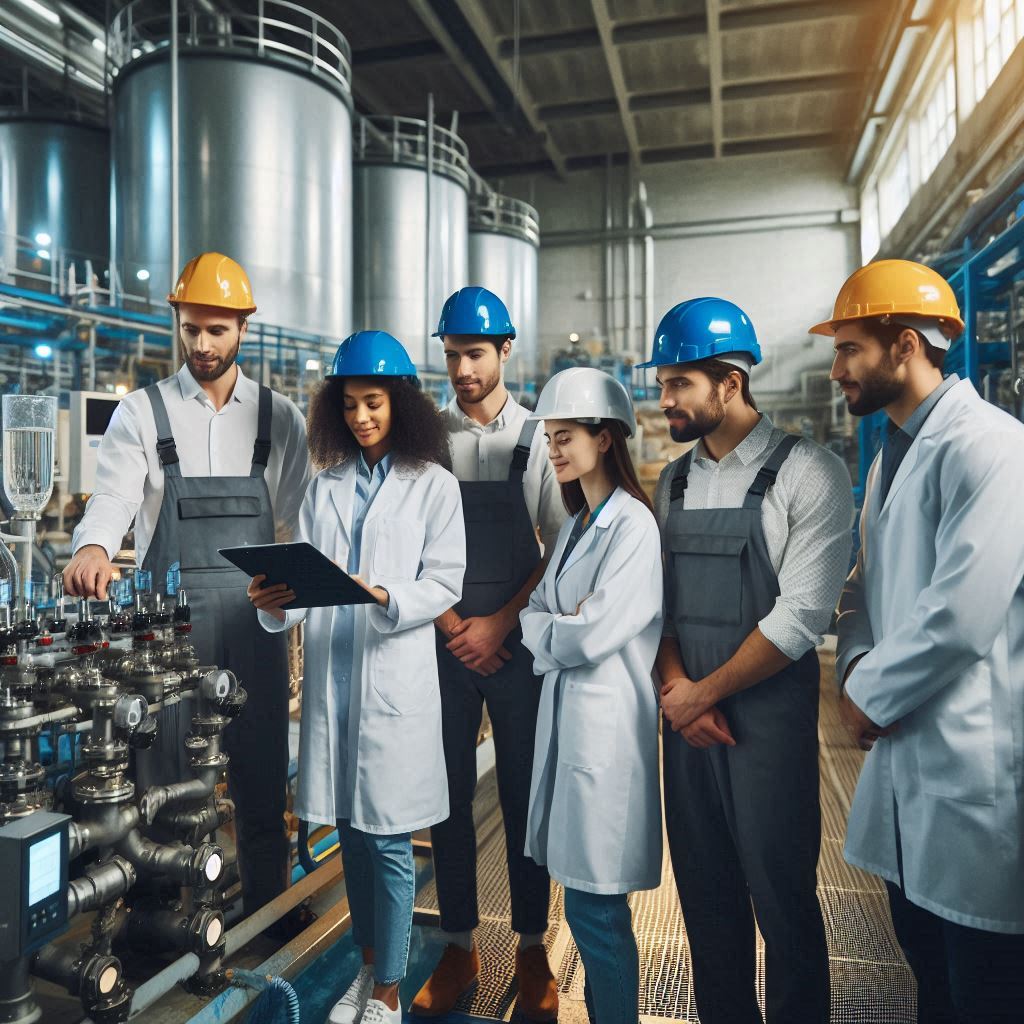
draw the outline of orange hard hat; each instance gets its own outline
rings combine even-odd
[[[839,324],[868,317],[889,316],[896,320],[902,315],[934,320],[944,336],[954,339],[965,329],[956,298],[948,282],[930,267],[912,261],[889,259],[871,263],[854,272],[843,285],[836,299],[832,318],[810,328],[809,333],[832,336]]]
[[[186,264],[179,277],[173,292],[166,300],[171,304],[186,303],[230,309],[249,315],[256,310],[251,284],[245,270],[231,258],[216,252],[206,252],[195,257]]]

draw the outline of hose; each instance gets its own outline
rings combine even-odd
[[[246,1020],[246,1024],[300,1024],[300,1009],[297,995],[291,985],[282,978],[268,975],[261,975],[252,971],[233,968],[226,972],[227,980],[232,984],[260,992]]]

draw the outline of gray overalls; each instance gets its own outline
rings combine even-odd
[[[446,647],[447,640],[437,632],[437,654],[442,706],[443,741],[449,788],[450,817],[431,829],[441,928],[450,932],[467,932],[478,926],[476,838],[472,806],[476,785],[476,744],[485,699],[493,729],[499,797],[505,829],[513,930],[527,935],[546,932],[550,882],[547,871],[524,854],[533,755],[541,682],[533,673],[531,654],[524,646],[518,625],[504,643],[512,658],[491,677],[482,676],[465,667]],[[455,609],[461,617],[492,615],[516,595],[540,562],[539,546],[524,496],[523,479],[538,421],[527,421],[521,430],[506,481],[460,481],[466,532],[467,563],[462,599]]]
[[[180,565],[180,586],[187,592],[192,611],[192,641],[201,664],[231,669],[249,695],[242,713],[225,731],[225,746],[229,756],[229,789],[236,808],[236,833],[245,913],[253,912],[285,889],[288,851],[283,819],[286,799],[288,752],[288,666],[285,633],[271,634],[262,629],[246,593],[248,577],[218,554],[218,548],[275,542],[274,514],[264,474],[271,450],[272,392],[265,385],[259,388],[257,437],[249,476],[183,477],[166,409],[157,384],[146,388],[156,423],[158,452],[164,475],[164,491],[159,517],[143,565],[161,582],[174,564]],[[191,776],[180,762],[183,740],[190,727],[188,702],[183,702],[180,713],[160,719],[159,747],[153,746],[155,781],[168,782]]]
[[[769,1024],[826,1024],[829,1016],[829,971],[823,922],[816,894],[816,868],[820,845],[818,738],[819,665],[814,648],[779,673],[719,703],[737,745],[696,749],[668,727],[664,732],[664,781],[667,834],[692,957],[694,992],[703,1024],[759,1024],[761,1017],[756,999],[754,914],[766,944],[766,1019]],[[667,600],[688,676],[699,681],[730,659],[781,594],[762,528],[762,502],[798,438],[789,435],[780,442],[757,475],[740,508],[686,509],[683,503],[693,452],[680,459],[671,481],[669,513],[663,527]]]

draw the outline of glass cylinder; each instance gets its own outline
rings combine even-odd
[[[57,419],[57,398],[52,396],[4,395],[2,404],[3,418],[3,475],[5,492],[17,518],[30,519],[38,518],[50,500],[53,487],[54,457],[54,442]]]

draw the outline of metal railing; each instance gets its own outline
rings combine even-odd
[[[180,47],[188,49],[213,49],[263,57],[279,57],[327,80],[347,96],[351,89],[351,51],[348,42],[337,28],[321,16],[287,0],[245,0],[241,10],[211,13],[183,0],[178,18],[178,39]],[[109,31],[108,56],[111,74],[115,76],[130,63],[146,54],[170,45],[173,27],[166,0],[135,0],[115,15]]]
[[[469,229],[490,231],[512,235],[525,240],[537,247],[540,243],[539,216],[535,208],[523,201],[493,192],[487,193],[482,192],[471,196],[469,207]]]
[[[365,116],[357,119],[354,130],[355,161],[370,163],[392,163],[398,165],[430,168],[432,173],[445,174],[468,188],[470,181],[469,155],[466,143],[454,132],[424,120],[397,116]]]

